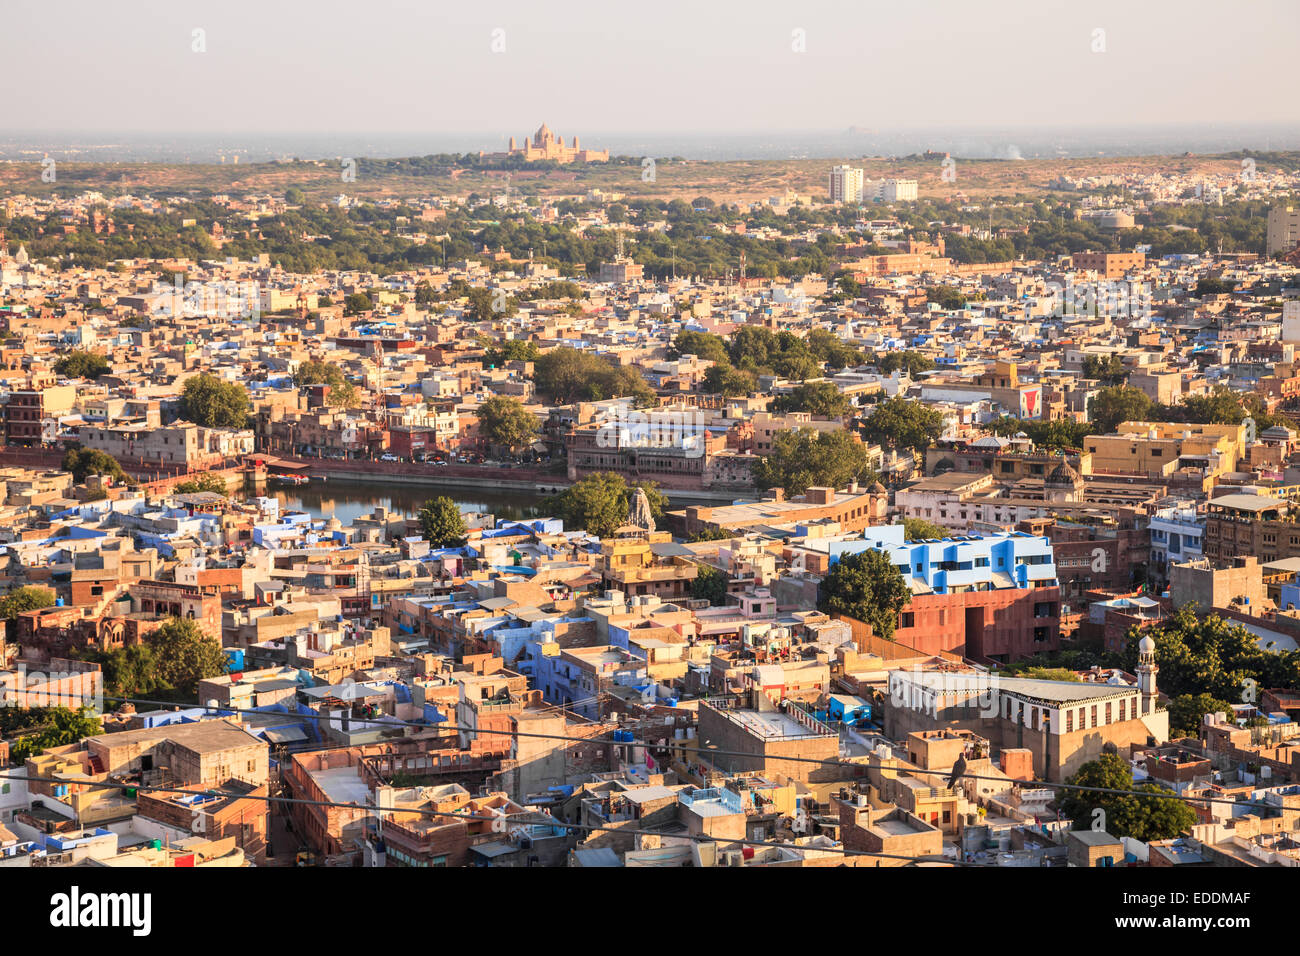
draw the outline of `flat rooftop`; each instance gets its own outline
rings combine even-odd
[[[310,771],[310,776],[321,789],[327,801],[342,803],[365,804],[370,803],[371,792],[359,775],[356,767],[349,766],[314,771]]]
[[[723,712],[741,724],[753,734],[766,739],[776,739],[798,737],[819,736],[789,716],[778,712],[762,712],[747,710],[733,710]]]

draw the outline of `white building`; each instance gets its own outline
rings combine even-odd
[[[1283,302],[1282,334],[1280,339],[1284,343],[1300,344],[1300,300],[1290,299]]]
[[[918,197],[918,184],[917,180],[895,179],[886,179],[880,184],[879,199],[884,202],[915,201]]]
[[[1270,256],[1279,251],[1288,251],[1300,242],[1300,208],[1290,205],[1280,204],[1272,207],[1268,213],[1266,243],[1266,254]]]
[[[1168,572],[1170,562],[1183,562],[1203,557],[1203,539],[1205,524],[1203,517],[1199,516],[1191,502],[1180,502],[1175,505],[1157,510],[1150,520],[1151,553],[1149,572],[1151,579],[1162,586],[1169,581]]]
[[[859,203],[863,201],[863,169],[840,165],[832,168],[829,179],[830,198],[832,202],[838,202]]]

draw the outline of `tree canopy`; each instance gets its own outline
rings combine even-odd
[[[581,479],[556,497],[557,510],[568,529],[583,530],[602,538],[607,537],[627,521],[630,498],[637,486],[645,490],[655,521],[661,519],[667,500],[654,482],[639,482],[629,485],[621,475],[610,472],[599,472]]]
[[[107,358],[96,353],[85,350],[77,350],[61,358],[56,362],[54,367],[57,374],[70,378],[76,378],[95,379],[111,371],[111,365]]]
[[[876,636],[886,639],[892,638],[898,624],[900,610],[910,602],[911,593],[899,568],[885,553],[872,548],[856,553],[842,555],[823,579],[819,591],[818,608],[824,612],[843,614],[869,624]]]
[[[90,474],[105,475],[122,482],[127,481],[127,476],[116,459],[104,452],[96,449],[71,448],[65,453],[62,463],[62,469],[71,473],[79,484],[84,481]]]
[[[1114,432],[1118,425],[1126,421],[1145,421],[1155,406],[1148,396],[1138,388],[1125,385],[1104,387],[1098,391],[1090,403],[1090,418],[1094,425],[1093,434],[1108,434]]]
[[[769,405],[769,410],[774,413],[803,412],[825,418],[841,418],[848,413],[852,406],[848,399],[835,384],[829,381],[819,381],[799,385],[789,392],[776,396]]]
[[[639,373],[630,367],[615,365],[592,353],[567,347],[561,347],[548,352],[537,359],[534,366],[534,384],[538,392],[557,403],[564,404],[580,401],[600,401],[615,398],[631,397],[640,405],[654,404],[655,394]]]
[[[223,651],[219,640],[204,633],[195,621],[187,618],[171,617],[145,637],[145,641],[155,656],[155,672],[161,685],[190,698],[196,695],[199,681],[228,673],[229,660]]]
[[[247,390],[243,385],[233,382],[229,382],[209,373],[203,373],[185,381],[180,399],[180,410],[183,418],[205,427],[246,428],[248,423],[250,402]]]
[[[446,496],[439,496],[426,501],[418,515],[422,536],[435,548],[457,547],[465,543],[467,529],[462,513],[454,500]]]
[[[512,452],[527,447],[538,433],[539,427],[536,416],[526,410],[518,399],[502,396],[493,396],[479,405],[476,412],[481,435],[490,444],[504,447]]]
[[[903,520],[905,541],[920,541],[934,539],[942,539],[950,536],[954,533],[940,526],[918,518],[905,517]]]
[[[798,428],[776,434],[771,452],[754,465],[754,475],[757,486],[763,489],[782,488],[788,496],[799,495],[812,486],[844,487],[854,480],[868,484],[879,477],[871,465],[867,447],[851,433],[843,429],[819,432],[809,428]]]
[[[293,375],[294,384],[299,387],[321,384],[329,386],[326,402],[331,405],[346,408],[355,408],[360,402],[360,396],[355,386],[348,381],[341,368],[334,363],[315,360],[310,360],[301,364]]]
[[[25,611],[42,609],[53,606],[56,602],[55,592],[47,588],[36,586],[24,586],[11,591],[0,598],[0,621],[12,620]]]
[[[1170,738],[1189,737],[1199,737],[1202,720],[1205,714],[1214,713],[1231,714],[1231,703],[1207,693],[1184,694],[1171,698],[1169,708]]]
[[[943,417],[940,412],[919,402],[896,396],[878,404],[862,423],[863,436],[866,440],[899,450],[923,451],[937,439],[943,430]]]
[[[89,708],[73,709],[62,707],[24,709],[4,708],[0,718],[1,736],[17,735],[10,745],[10,760],[20,763],[50,748],[65,746],[103,732],[102,724]]]
[[[711,606],[725,606],[727,602],[728,586],[727,576],[721,571],[708,564],[698,564],[699,571],[697,577],[691,581],[691,597],[698,599],[707,599]]]
[[[1208,694],[1219,700],[1246,702],[1253,689],[1300,686],[1300,650],[1271,651],[1260,648],[1257,637],[1241,625],[1214,614],[1198,616],[1194,602],[1181,606],[1167,619],[1148,629],[1131,629],[1127,639],[1123,666],[1131,672],[1138,662],[1138,642],[1148,634],[1155,640],[1160,688],[1171,697]]]
[[[173,492],[179,494],[212,493],[226,496],[228,491],[226,480],[218,475],[208,474],[203,474],[195,478],[180,482],[173,486]]]
[[[1145,842],[1175,838],[1197,822],[1196,812],[1183,800],[1163,798],[1159,795],[1174,796],[1173,792],[1152,782],[1134,786],[1132,772],[1127,762],[1115,754],[1104,753],[1097,759],[1084,764],[1066,782],[1077,786],[1138,791],[1140,795],[1066,789],[1058,791],[1057,803],[1063,816],[1072,820],[1072,830],[1099,828],[1115,837],[1127,837]]]
[[[936,366],[934,361],[918,352],[909,350],[889,352],[878,359],[877,366],[883,373],[890,374],[898,370],[904,370],[909,377],[914,377],[922,372],[933,370]]]

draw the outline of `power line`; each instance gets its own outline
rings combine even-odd
[[[194,789],[72,780],[63,778],[26,776],[15,774],[0,774],[0,779],[7,779],[66,785],[74,784],[88,788],[143,792],[155,792],[202,796],[228,796],[234,798],[317,807],[362,810],[379,816],[386,812],[475,821],[495,821],[503,818],[498,814],[475,814],[456,811],[438,811],[424,808],[405,809],[355,803],[245,794],[220,789]],[[548,818],[545,822],[536,820],[528,822],[587,832],[613,832],[632,835],[647,835],[689,840],[696,843],[707,842],[790,849],[806,849],[794,843],[729,838],[706,835],[680,835],[651,830],[564,822],[540,811],[529,811]],[[932,856],[903,855],[851,849],[842,846],[820,847],[805,848],[846,855],[905,860],[913,862],[941,862],[953,865],[983,866],[988,865]]]
[[[1155,792],[1044,781],[1021,781],[1009,777],[963,773],[960,778],[998,782],[1012,786],[1023,785],[1030,789],[1053,789],[1169,799],[1196,804],[1219,803],[1239,807],[1277,808],[1261,801],[1244,801],[1206,796],[1188,796],[1171,791]],[[411,727],[426,730],[446,730],[463,731],[488,736],[525,737],[587,744],[668,749],[688,741],[671,740],[659,743],[642,740],[618,741],[532,731],[486,729],[477,727],[439,722],[435,724],[395,719],[382,721],[384,725]],[[102,700],[175,707],[187,706],[191,709],[224,711],[230,714],[247,714],[279,716],[302,720],[335,721],[369,720],[345,715],[294,714],[218,705],[179,705],[175,702],[138,698],[106,696]],[[840,758],[827,758],[775,755],[770,760],[852,768],[861,771],[866,764]],[[755,760],[769,759],[753,752],[724,750],[706,746],[701,738],[695,738],[702,745],[695,750],[701,755],[740,757]],[[85,695],[38,691],[30,691],[32,695],[41,694],[47,697],[74,697],[80,699]],[[945,776],[950,770],[927,770],[915,767],[915,773],[939,777]],[[905,768],[902,772],[914,772]]]

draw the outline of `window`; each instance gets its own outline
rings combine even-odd
[[[900,616],[900,628],[911,628],[915,626],[915,616],[914,612],[903,612]]]

